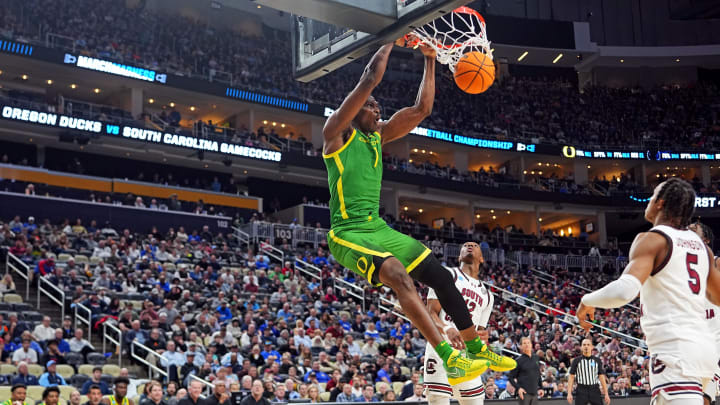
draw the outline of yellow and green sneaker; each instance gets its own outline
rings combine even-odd
[[[469,381],[474,379],[486,371],[490,365],[490,361],[483,359],[470,359],[469,357],[458,350],[453,350],[453,352],[448,359],[443,365],[447,373],[448,381],[450,385],[456,385],[463,382]]]
[[[507,371],[514,369],[517,365],[516,361],[512,358],[495,353],[489,350],[487,345],[485,345],[483,350],[477,353],[467,353],[468,358],[474,360],[486,360],[490,363],[489,367],[491,370],[500,372]]]

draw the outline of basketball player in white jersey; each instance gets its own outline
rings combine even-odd
[[[464,298],[472,318],[473,323],[478,331],[478,335],[487,345],[488,333],[485,329],[492,310],[493,296],[482,283],[479,279],[480,266],[484,261],[480,246],[473,242],[466,242],[461,249],[459,259],[460,267],[449,269],[455,282],[456,287]],[[484,387],[481,376],[469,381],[463,382],[455,385],[448,382],[454,377],[442,367],[442,361],[432,347],[428,344],[425,354],[424,383],[427,394],[427,399],[430,405],[448,405],[451,397],[457,399],[461,405],[482,405],[485,396]],[[442,308],[433,289],[428,291],[427,304],[429,312],[438,329],[454,347],[459,349],[463,347],[463,340],[452,321]]]
[[[706,318],[710,324],[711,331],[715,334],[716,347],[720,347],[720,308],[708,300],[706,311]],[[717,395],[718,381],[720,381],[720,360],[718,366],[710,382],[706,384],[703,388],[704,399],[705,405],[710,405],[715,399]],[[700,222],[697,222],[690,225],[689,228],[698,234],[705,244],[712,247],[712,243],[714,236],[712,229],[708,226]],[[718,264],[720,258],[716,257],[713,258],[716,268],[720,268]]]
[[[703,405],[703,387],[715,372],[718,358],[714,336],[706,319],[707,296],[717,305],[716,297],[720,297],[720,272],[715,269],[712,252],[695,232],[688,229],[694,209],[695,193],[690,183],[674,177],[657,186],[645,211],[645,218],[654,225],[650,231],[638,234],[630,249],[630,261],[621,277],[602,288],[584,296],[577,311],[577,316],[583,329],[589,330],[592,326],[587,319],[594,320],[595,307],[617,308],[632,302],[640,293],[641,309],[641,324],[651,356],[650,384],[652,393],[650,402],[654,405]]]

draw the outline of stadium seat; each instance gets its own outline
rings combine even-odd
[[[9,294],[5,294],[3,297],[3,301],[6,303],[22,303],[23,301],[22,297],[17,294],[11,293]]]
[[[16,373],[17,372],[17,368],[15,365],[11,364],[0,364],[0,375],[12,375]]]
[[[330,392],[324,392],[320,394],[319,397],[322,402],[329,402],[330,398]]]
[[[113,377],[115,377],[119,376],[121,370],[119,366],[115,364],[104,364],[102,368],[102,372],[103,374],[107,374]]]
[[[409,376],[411,374],[411,370],[407,367],[405,366],[401,366],[401,373],[404,375]]]
[[[136,391],[138,395],[142,395],[144,393],[144,389],[146,384],[144,383],[137,386]]]
[[[72,366],[65,364],[60,364],[56,365],[56,372],[61,376],[69,383],[70,378],[75,374],[74,368]]]
[[[72,256],[66,253],[62,253],[58,255],[58,261],[61,262],[66,262],[72,258]]]
[[[88,381],[92,378],[84,374],[74,374],[70,379],[68,382],[75,387],[79,389]]]
[[[77,367],[84,363],[84,359],[83,355],[79,353],[69,352],[65,354],[65,359],[68,364]]]
[[[37,364],[28,364],[28,373],[39,378],[45,371],[43,367]]]
[[[319,383],[320,390],[323,391],[325,390],[327,383]]]
[[[9,386],[0,386],[0,398],[10,398],[11,391],[11,387]]]
[[[40,398],[42,398],[42,394],[45,388],[45,387],[38,385],[34,385],[32,386],[28,386],[26,390],[26,395],[31,398],[35,399]]]
[[[392,384],[392,388],[396,395],[400,395],[405,384],[402,382],[393,382]]]
[[[84,264],[89,263],[89,259],[87,256],[83,255],[75,255],[75,260],[76,264]]]
[[[379,389],[380,385],[384,383],[385,382],[380,381],[375,383],[375,391],[378,392],[379,392]]]
[[[83,404],[85,404],[89,399],[87,395],[81,395],[80,399],[80,403]]]
[[[99,262],[103,260],[99,257],[95,256],[91,257],[90,258],[90,263],[91,265],[95,265],[99,263]]]
[[[66,386],[59,386],[60,393],[60,397],[65,400],[69,400],[70,398],[71,393],[77,389],[73,386],[69,385],[64,385]]]
[[[87,356],[87,362],[93,365],[104,365],[106,362],[106,358],[103,354],[99,353],[88,353]]]
[[[93,368],[96,366],[92,364],[83,364],[78,367],[78,374],[82,374],[88,376],[88,377],[92,377],[93,373]]]

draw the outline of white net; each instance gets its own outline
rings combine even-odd
[[[436,50],[438,62],[448,65],[449,69],[454,73],[456,65],[462,56],[469,52],[481,52],[487,55],[492,59],[492,51],[490,47],[490,43],[487,39],[485,22],[482,16],[476,11],[467,7],[461,7],[450,13],[414,30],[413,34],[422,42],[428,44]]]

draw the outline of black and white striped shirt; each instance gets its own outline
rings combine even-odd
[[[573,359],[569,372],[569,374],[576,376],[576,382],[578,385],[591,386],[596,386],[600,384],[599,375],[605,375],[605,371],[601,360],[595,356],[590,356],[588,357],[583,356]]]

